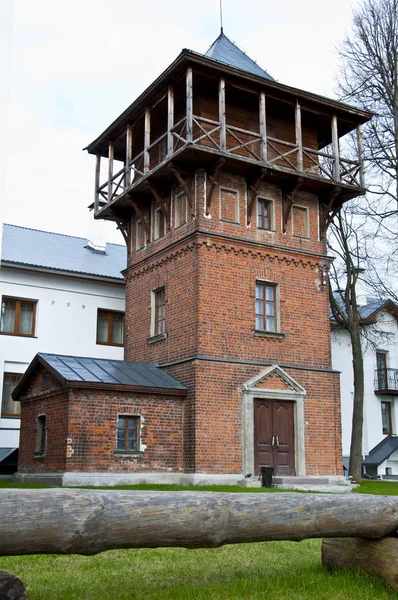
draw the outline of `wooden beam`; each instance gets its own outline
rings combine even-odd
[[[346,538],[324,539],[322,545],[322,564],[327,567],[360,570],[372,573],[384,579],[387,584],[398,592],[398,538],[388,536],[378,540],[368,540],[356,538]]]
[[[95,179],[95,184],[94,205],[94,214],[98,214],[97,213],[99,209],[99,197],[100,177],[101,159],[101,155],[97,154],[96,157]]]
[[[334,217],[340,209],[341,205],[337,203],[337,201],[341,193],[341,186],[335,186],[332,192],[328,196],[324,196],[320,198],[319,210],[319,225],[320,239],[324,240],[326,237],[327,230],[330,224]]]
[[[340,181],[340,161],[339,146],[338,125],[337,116],[333,114],[332,119],[332,145],[334,161],[334,178],[336,181]]]
[[[253,211],[257,196],[259,187],[265,176],[265,171],[263,168],[258,175],[252,180],[247,180],[247,186],[249,197],[249,201],[247,211],[247,226],[251,225]]]
[[[171,83],[168,87],[168,120],[167,129],[168,133],[167,138],[167,154],[169,158],[173,153],[174,148],[173,139],[173,135],[172,131],[174,124],[174,89]]]
[[[113,183],[112,179],[113,177],[113,173],[114,151],[114,146],[113,142],[109,142],[108,151],[108,202],[112,201]]]
[[[132,159],[132,126],[128,124],[126,132],[126,161],[125,166],[126,170],[125,177],[125,189],[131,186],[131,168],[130,163]]]
[[[297,161],[297,167],[300,172],[304,171],[303,170],[303,152],[302,133],[301,112],[301,108],[300,104],[298,100],[296,100],[295,115],[295,126],[296,144],[298,148]]]
[[[358,155],[359,169],[359,173],[360,187],[365,188],[364,168],[363,161],[363,144],[362,129],[362,125],[358,123],[357,128],[357,143]]]
[[[225,86],[225,79],[221,78],[219,81],[219,111],[220,133],[220,150],[225,151],[226,149],[226,109]]]
[[[208,184],[206,187],[206,201],[205,214],[209,216],[211,206],[213,191],[218,182],[217,183],[217,178],[218,174],[222,169],[225,162],[225,158],[221,158],[216,164],[212,172],[212,173],[207,174]]]
[[[193,135],[193,76],[192,67],[188,67],[186,73],[186,139],[188,143],[192,143]]]
[[[135,200],[134,200],[129,196],[128,198],[132,206],[143,225],[146,233],[146,240],[148,244],[150,241],[150,234],[149,217],[147,221],[144,213],[141,209],[140,207]]]
[[[165,220],[167,232],[171,230],[170,210],[167,206],[165,197],[161,195],[155,187],[152,182],[146,181],[147,185],[156,200],[160,203]],[[169,197],[166,198],[169,200]]]
[[[393,496],[373,496],[361,494],[318,494],[278,493],[268,494],[140,491],[56,489],[0,489],[0,555],[55,554],[78,554],[91,555],[107,550],[123,548],[184,547],[191,548],[218,547],[224,544],[282,540],[298,541],[309,538],[340,537],[359,537],[375,539],[394,534],[398,527],[398,498]]]
[[[259,97],[259,118],[261,141],[261,160],[265,162],[267,161],[267,136],[266,113],[266,101],[265,92],[261,90]]]
[[[130,222],[124,221],[118,221],[120,220],[116,221],[117,225],[117,228],[121,233],[123,237],[126,244],[127,249],[127,253],[130,254],[130,234],[131,226]]]
[[[182,176],[181,171],[176,168],[172,163],[169,164],[170,168],[172,172],[183,189],[186,195],[188,203],[190,208],[191,216],[195,217],[194,206],[194,177],[191,181],[191,185],[188,184],[186,180],[184,180]]]
[[[283,228],[282,226],[283,233],[286,233],[287,225],[292,207],[297,193],[301,187],[304,181],[302,177],[298,177],[292,182],[282,187],[282,210]]]
[[[150,168],[150,155],[149,148],[150,144],[151,124],[151,111],[149,107],[145,107],[144,131],[144,172],[148,172]]]

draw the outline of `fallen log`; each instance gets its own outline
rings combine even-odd
[[[173,492],[55,489],[36,490],[4,489],[0,491],[0,555],[18,555],[44,553],[75,553],[88,555],[111,549],[166,547],[217,547],[224,544],[280,540],[299,540],[318,537],[351,537],[380,538],[396,531],[398,527],[398,498],[360,495],[325,495],[286,493],[264,494],[244,494],[201,492]]]
[[[392,537],[384,537],[383,539],[377,540],[349,539],[345,538],[327,539],[323,540],[322,547],[322,562],[324,566],[335,568],[341,568],[358,569],[378,575],[386,581],[394,590],[398,590],[398,538]]]

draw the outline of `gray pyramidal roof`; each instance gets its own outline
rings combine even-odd
[[[123,281],[121,271],[126,268],[127,255],[125,246],[107,243],[104,251],[97,251],[89,247],[87,239],[49,232],[42,231],[8,224],[4,224],[1,257],[1,264],[11,266],[21,266],[38,269],[55,271]]]
[[[244,52],[235,44],[226,37],[222,30],[220,35],[211,46],[205,55],[207,57],[242,70],[267,79],[272,81],[276,81]]]
[[[392,453],[398,450],[398,436],[394,435],[388,435],[377,445],[371,450],[369,454],[363,462],[364,465],[374,465],[378,466],[390,457]]]
[[[28,383],[33,372],[39,363],[51,372],[62,385],[77,387],[81,386],[105,389],[125,389],[156,392],[161,393],[172,393],[185,396],[187,388],[162,369],[152,362],[138,362],[119,360],[115,360],[42,353],[38,353],[34,358],[18,383],[12,395],[14,400],[19,398]]]

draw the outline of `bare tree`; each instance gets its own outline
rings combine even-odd
[[[364,129],[364,155],[368,170],[368,184],[372,193],[369,198],[374,202],[376,196],[381,196],[384,201],[383,215],[388,216],[397,210],[398,192],[398,0],[363,0],[361,7],[354,13],[352,30],[352,34],[346,38],[339,52],[341,64],[338,83],[339,94],[342,100],[358,105],[374,113],[374,117]],[[370,205],[371,212],[375,212],[375,208]]]
[[[364,384],[362,346],[365,331],[358,306],[356,285],[361,274],[361,267],[366,266],[368,279],[378,291],[383,280],[385,290],[388,271],[394,274],[398,266],[397,238],[398,234],[397,206],[398,200],[398,0],[363,0],[361,6],[354,12],[352,30],[339,49],[340,65],[338,89],[341,100],[361,107],[374,113],[374,118],[364,127],[363,136],[364,161],[366,166],[368,191],[366,197],[350,203],[335,218],[329,231],[329,248],[336,257],[336,262],[331,271],[330,300],[332,313],[337,327],[345,329],[350,336],[353,359],[354,395],[349,473],[357,481],[361,480],[362,464],[362,443]]]

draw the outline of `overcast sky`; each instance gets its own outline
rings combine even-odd
[[[2,157],[0,171],[1,219],[7,223],[90,238],[93,219],[86,207],[93,201],[94,158],[81,150],[102,132],[176,57],[184,47],[204,54],[220,31],[219,0],[145,0],[67,0],[0,0],[0,134]],[[336,47],[350,29],[352,12],[357,0],[278,0],[223,0],[223,22],[225,34],[280,82],[324,95],[333,96],[336,73]],[[122,244],[122,237],[113,224],[107,224],[106,240]]]

